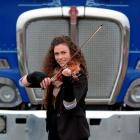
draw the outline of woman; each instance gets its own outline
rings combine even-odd
[[[52,42],[47,55],[45,61],[43,68],[44,73],[38,72],[34,72],[23,77],[21,81],[24,86],[32,87],[36,87],[40,86],[41,88],[45,90],[45,95],[44,104],[47,109],[47,130],[49,133],[48,140],[88,140],[89,135],[89,127],[86,119],[85,112],[85,99],[87,92],[88,85],[87,80],[87,70],[85,61],[84,57],[81,52],[68,36],[60,36],[55,38],[54,38]]]

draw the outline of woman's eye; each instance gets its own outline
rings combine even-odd
[[[56,56],[58,56],[58,53],[53,54]]]
[[[62,54],[65,54],[67,52],[62,52]]]

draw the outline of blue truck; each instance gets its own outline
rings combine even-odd
[[[19,80],[23,75],[36,70],[40,70],[42,65],[43,59],[51,40],[55,36],[62,34],[68,35],[80,46],[100,25],[104,26],[87,45],[82,50],[87,60],[89,75],[89,91],[86,100],[87,106],[95,106],[112,109],[112,107],[119,108],[128,108],[132,110],[140,107],[140,55],[140,50],[139,46],[140,42],[139,35],[139,26],[138,22],[139,14],[139,8],[140,2],[137,0],[62,0],[12,0],[14,1],[6,0],[2,0],[0,3],[0,30],[1,34],[0,43],[0,108],[6,108],[10,109],[15,108],[23,108],[27,107],[31,108],[34,106],[39,106],[41,103],[43,94],[41,89],[29,89],[19,86]]]
[[[25,140],[46,140],[47,134],[45,130],[45,120],[46,114],[44,110],[40,111],[42,105],[43,91],[39,88],[28,88],[22,87],[19,83],[19,79],[24,75],[34,71],[40,71],[42,66],[43,60],[51,41],[55,36],[64,34],[70,36],[75,43],[80,47],[90,35],[94,33],[102,24],[102,27],[88,43],[81,49],[86,59],[89,74],[88,89],[88,93],[86,99],[87,110],[86,114],[89,122],[91,133],[90,139],[100,140],[102,139],[125,140],[140,139],[140,52],[140,41],[139,36],[140,30],[139,26],[140,0],[55,0],[1,0],[0,3],[0,65],[0,140],[12,140],[16,139]]]

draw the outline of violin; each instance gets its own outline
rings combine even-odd
[[[72,61],[67,64],[69,69],[71,70],[72,74],[73,75],[77,75],[75,74],[79,73],[80,69],[80,64],[76,63]]]
[[[69,62],[61,68],[60,67],[60,71],[59,69],[56,73],[51,79],[52,83],[54,81],[62,81],[62,71],[66,68],[70,69],[71,70],[71,74],[72,78],[78,80],[78,78],[77,74],[79,73],[80,69],[80,64],[76,62],[72,61]]]

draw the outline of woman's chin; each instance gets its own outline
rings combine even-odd
[[[64,67],[66,65],[64,64],[60,64],[60,67]]]

